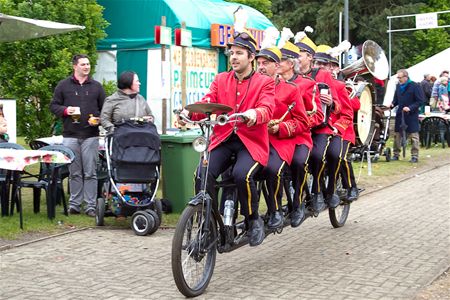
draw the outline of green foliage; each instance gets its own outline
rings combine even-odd
[[[270,18],[272,17],[272,9],[271,11],[272,1],[270,0],[226,0],[224,1],[231,2],[240,3],[251,7],[259,11],[267,17]]]
[[[388,16],[393,16],[450,10],[450,4],[449,0],[399,0],[395,1],[389,0],[368,1],[362,0],[350,0],[349,5],[349,39],[352,44],[358,45],[369,39],[374,40],[388,53],[389,43],[387,31],[388,27]],[[288,27],[295,33],[308,25],[314,28],[314,32],[308,36],[317,44],[327,44],[331,46],[337,45],[339,41],[339,13],[344,11],[344,0],[327,0],[323,1],[301,0],[272,0],[273,23],[279,28]],[[400,68],[407,68],[422,60],[447,48],[450,44],[449,28],[439,29],[398,32],[392,34],[392,72]],[[391,20],[392,29],[415,28],[415,17],[409,18],[396,18]],[[450,14],[439,14],[439,25],[450,25]]]
[[[413,65],[435,54],[448,48],[450,44],[450,28],[438,28],[440,29],[421,30],[415,31],[412,37],[408,39],[405,38],[407,47],[411,48],[413,53],[411,60],[407,62]],[[422,9],[421,13],[433,12],[450,10],[450,2],[447,0],[434,0],[429,2],[429,4]],[[446,25],[450,25],[450,12],[445,14],[438,14],[438,24],[441,26]]]
[[[107,80],[103,79],[102,85],[105,91],[107,97],[108,96],[112,95],[115,92],[117,91],[117,83],[114,81],[106,81]]]
[[[49,106],[55,86],[60,81],[72,73],[71,58],[74,54],[83,53],[89,55],[92,65],[95,66],[97,57],[96,50],[96,40],[105,37],[104,28],[108,25],[102,15],[103,8],[97,4],[95,0],[44,0],[36,1],[14,0],[0,0],[0,9],[2,13],[29,18],[49,20],[59,22],[82,25],[86,27],[84,30],[38,39],[0,44],[0,96],[17,99],[17,118],[18,134],[26,136],[27,141],[37,137],[50,135],[54,117],[49,110]]]

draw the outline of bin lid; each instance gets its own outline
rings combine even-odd
[[[176,130],[168,130],[169,134],[161,134],[160,136],[162,144],[163,143],[167,142],[182,143],[191,143],[195,140],[194,139],[201,135],[202,135],[202,133],[200,129],[193,129],[184,131]]]

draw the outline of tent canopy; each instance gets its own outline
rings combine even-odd
[[[434,76],[439,79],[440,73],[445,70],[450,70],[450,60],[448,59],[450,56],[450,48],[448,48],[440,52],[407,69],[409,77],[412,81],[419,82],[424,79],[424,74],[429,74]],[[386,89],[386,93],[384,99],[384,104],[390,104],[393,100],[397,82],[396,70],[392,70],[394,75],[389,78],[389,81]]]
[[[210,48],[210,27],[213,23],[234,25],[233,13],[240,4],[226,2],[222,0],[99,0],[98,3],[104,7],[104,17],[111,24],[106,30],[108,35],[106,39],[101,40],[97,42],[98,50],[143,49],[158,47],[154,42],[154,27],[161,24],[161,16],[166,16],[166,26],[173,28],[171,29],[180,28],[183,21],[186,23],[186,28],[192,31],[192,46],[197,47]],[[263,29],[274,25],[262,13],[250,7],[243,5],[247,11],[249,16],[247,24],[248,28]]]
[[[80,26],[43,20],[39,20],[7,15],[0,13],[0,42],[8,42],[38,38],[82,29],[86,28],[84,26]]]

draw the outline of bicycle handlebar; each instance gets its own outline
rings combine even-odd
[[[229,123],[246,122],[248,119],[245,115],[244,113],[234,113],[230,115],[222,114],[217,116],[215,121],[208,118],[206,118],[196,121],[192,120],[187,116],[181,113],[182,111],[181,109],[177,109],[173,111],[180,119],[186,123],[196,125],[200,125],[208,123],[213,126],[218,125],[222,126]]]

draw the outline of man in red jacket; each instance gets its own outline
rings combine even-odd
[[[301,129],[296,131],[295,145],[295,149],[292,161],[290,165],[294,191],[293,200],[293,210],[291,213],[291,227],[298,227],[304,219],[305,215],[305,204],[302,200],[303,189],[306,185],[306,181],[308,172],[308,160],[312,146],[311,128],[314,124],[318,124],[323,117],[322,111],[315,82],[310,78],[298,74],[300,65],[298,59],[300,51],[299,48],[288,41],[285,46],[281,49],[283,56],[278,73],[283,79],[296,84],[302,98],[303,105],[305,108],[306,118],[302,118],[302,125]]]
[[[309,136],[308,120],[300,92],[296,84],[277,77],[277,71],[279,67],[284,61],[298,55],[289,49],[290,46],[298,51],[294,44],[288,43],[281,50],[276,47],[272,47],[263,49],[258,53],[257,58],[258,72],[273,77],[276,83],[275,92],[275,108],[273,114],[273,119],[268,125],[270,146],[269,159],[268,164],[264,171],[268,193],[268,199],[266,199],[269,215],[269,219],[267,224],[269,229],[275,229],[283,225],[283,215],[281,211],[281,201],[283,189],[283,184],[281,179],[286,165],[291,165],[296,147],[296,145],[303,142],[302,134],[306,132]],[[296,227],[300,224],[304,216],[298,212],[300,206],[297,199],[293,204],[293,210],[291,213],[291,226]]]
[[[238,196],[241,206],[241,214],[245,217],[248,230],[250,246],[257,246],[263,242],[265,235],[263,222],[258,213],[258,197],[256,185],[254,178],[255,174],[267,164],[269,157],[269,137],[266,124],[271,120],[275,103],[274,99],[275,87],[273,78],[255,72],[252,65],[256,55],[256,40],[247,30],[234,35],[234,40],[228,46],[229,58],[232,71],[218,74],[210,87],[209,93],[205,95],[201,102],[207,102],[225,104],[233,108],[230,113],[244,113],[249,121],[245,123],[230,123],[223,126],[215,126],[209,147],[210,155],[207,188],[208,192],[213,199],[217,201],[217,196],[214,190],[214,184],[218,176],[232,165],[231,157],[235,155],[236,159],[232,171],[232,175],[238,191]],[[190,117],[195,120],[203,116],[195,113]]]
[[[354,146],[356,139],[356,135],[355,130],[353,124],[350,124],[345,131],[342,136],[342,149],[340,173],[341,175],[343,188],[347,190],[347,200],[351,202],[357,200],[359,196],[359,191],[357,186],[355,177],[351,161],[347,159],[348,153],[352,143]],[[329,60],[330,66],[333,76],[337,81],[341,76],[338,75],[340,71],[338,59],[330,56]],[[357,112],[360,108],[361,104],[357,96],[352,97],[354,98],[349,98],[350,105],[353,111],[353,118]],[[338,80],[340,81],[340,85],[345,84],[343,80]],[[358,81],[358,78],[355,80]]]
[[[332,109],[337,113],[340,111],[340,106],[333,80],[329,72],[320,68],[313,68],[313,60],[316,54],[317,46],[305,35],[301,40],[296,41],[296,45],[300,50],[300,54],[299,58],[300,64],[300,74],[310,77],[315,80],[319,87],[318,91],[320,99],[320,103],[324,117],[318,125],[312,130],[313,146],[309,160],[310,169],[313,177],[312,189],[311,192],[312,208],[316,214],[325,208],[324,198],[321,189],[320,182],[323,175],[326,154],[328,150],[330,135],[332,135],[333,131],[330,132],[328,124]],[[329,153],[336,153],[332,157],[340,156],[340,152],[334,150]],[[335,197],[332,206],[339,205]],[[335,166],[337,160],[333,160]],[[323,87],[327,87],[327,92],[325,90]],[[320,132],[324,130],[329,132]]]
[[[323,175],[325,160],[327,167],[329,180],[325,192],[326,200],[330,208],[334,208],[339,205],[340,199],[335,190],[336,186],[336,181],[340,166],[342,151],[342,136],[349,125],[352,125],[353,113],[348,97],[348,94],[344,83],[334,80],[331,75],[331,71],[329,63],[330,56],[325,52],[332,48],[324,45],[317,47],[314,57],[314,67],[319,69],[319,74],[321,73],[323,77],[327,81],[322,81],[329,86],[333,96],[331,103],[327,103],[329,112],[328,119],[325,124],[314,129],[313,134],[314,145],[311,157],[312,172],[314,177],[312,192],[321,195],[320,182]],[[317,208],[316,212],[321,210]]]

